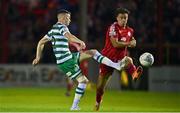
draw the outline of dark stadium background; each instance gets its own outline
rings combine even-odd
[[[80,30],[82,26],[80,21],[82,20],[81,15],[82,10],[87,10],[86,21],[86,27],[87,31],[85,37],[79,37],[85,40],[88,48],[96,48],[100,51],[104,44],[99,42],[104,42],[105,32],[108,26],[113,20],[113,12],[116,7],[122,6],[128,8],[131,12],[129,19],[129,25],[135,29],[135,36],[138,42],[137,49],[134,50],[133,55],[139,54],[146,50],[146,51],[151,50],[154,55],[156,60],[155,65],[159,66],[162,65],[180,65],[180,56],[179,47],[180,43],[179,32],[178,32],[180,24],[179,16],[180,12],[179,4],[180,4],[178,0],[145,0],[113,0],[109,1],[103,0],[87,0],[87,9],[81,9],[83,4],[78,0],[1,0],[0,4],[1,12],[1,33],[0,50],[1,56],[0,58],[1,64],[24,63],[31,63],[34,56],[37,43],[42,36],[44,36],[51,27],[56,21],[56,12],[57,8],[64,8],[70,10],[72,13],[72,22],[70,28],[72,33],[78,36],[80,36],[82,32]],[[45,55],[49,59],[43,59],[42,63],[52,63],[53,59],[50,53],[46,52]]]

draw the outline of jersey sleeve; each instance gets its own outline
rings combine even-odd
[[[46,34],[44,37],[51,41],[53,39],[51,38]]]
[[[52,40],[52,32],[50,30],[45,36],[48,40]]]
[[[110,37],[112,37],[117,38],[118,36],[118,35],[115,25],[114,24],[110,26],[109,31],[108,33]]]

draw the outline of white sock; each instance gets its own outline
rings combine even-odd
[[[86,86],[86,83],[79,83],[76,89],[76,90],[73,102],[72,107],[72,108],[76,108],[78,105],[82,96],[83,96]]]
[[[114,68],[118,70],[121,70],[122,69],[120,63],[116,63],[111,61],[110,59],[104,56],[97,51],[93,57],[94,59],[100,63],[102,63],[106,65]]]

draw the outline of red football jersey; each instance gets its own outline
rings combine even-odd
[[[113,46],[110,39],[111,37],[116,38],[118,38],[119,41],[130,42],[133,36],[133,32],[134,32],[132,28],[128,27],[124,28],[124,27],[119,26],[117,22],[114,22],[108,29],[108,30],[106,34],[106,38],[105,45],[102,51],[102,53],[105,57],[106,56],[115,62],[116,62],[121,59],[126,55],[127,55],[127,47],[119,48],[117,48],[113,47]]]

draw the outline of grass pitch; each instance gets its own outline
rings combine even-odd
[[[73,94],[69,97],[64,96],[65,92],[65,89],[59,88],[0,88],[0,112],[70,112],[69,108],[70,108],[73,100],[74,92],[71,93]],[[180,112],[180,93],[170,93],[164,92],[160,93],[154,92],[148,92],[126,91],[117,91],[107,90],[104,96],[103,102],[99,112],[107,112]],[[81,111],[86,112],[92,112],[94,107],[95,101],[95,90],[91,91],[86,91],[86,92],[83,98],[80,103]]]

